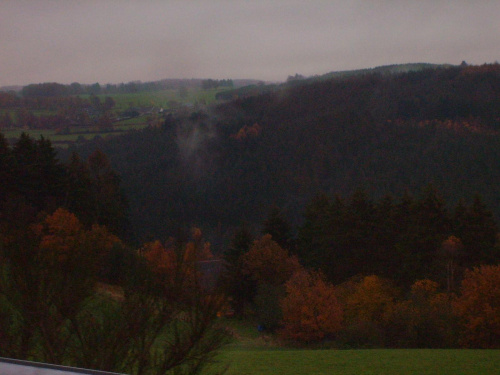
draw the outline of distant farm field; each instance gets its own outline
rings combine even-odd
[[[454,375],[491,375],[500,373],[500,350],[443,350],[421,349],[410,350],[400,349],[340,350],[302,350],[280,349],[229,349],[220,354],[222,363],[230,365],[226,375],[303,375],[307,374],[322,375],[427,375],[445,374]]]
[[[174,106],[178,103],[183,104],[189,104],[193,105],[197,103],[205,105],[212,104],[215,100],[215,95],[225,88],[209,89],[205,89],[189,88],[186,92],[185,96],[180,95],[179,90],[173,89],[133,93],[114,94],[108,95],[104,94],[99,96],[101,100],[104,100],[106,96],[111,96],[116,104],[115,110],[124,110],[130,107],[159,107],[168,109]],[[82,96],[82,98],[86,98],[88,96]]]
[[[59,134],[56,130],[50,129],[6,129],[2,130],[2,134],[9,140],[17,140],[23,132],[29,135],[34,139],[37,140],[42,136],[52,142],[55,147],[67,147],[69,144],[77,142],[82,142],[93,139],[96,137],[102,137],[115,136],[132,130],[146,127],[147,123],[139,123],[136,118],[134,123],[131,121],[127,124],[117,123],[112,132],[104,132],[95,130],[95,128],[75,127],[70,127],[70,134]]]
[[[215,95],[226,88],[205,89],[197,88],[189,88],[182,92],[178,89],[171,89],[155,91],[148,91],[133,93],[103,94],[98,96],[103,102],[107,96],[112,97],[115,103],[113,110],[114,116],[119,117],[123,111],[136,108],[140,113],[139,117],[126,118],[113,122],[113,132],[100,131],[94,127],[69,127],[69,132],[62,134],[53,129],[30,129],[14,128],[1,130],[7,139],[12,140],[18,139],[22,132],[29,134],[32,138],[38,139],[42,136],[48,139],[57,147],[67,147],[70,143],[81,142],[98,137],[112,137],[136,129],[141,129],[151,124],[155,126],[162,122],[161,109],[168,111],[188,110],[193,111],[215,102]],[[51,116],[56,115],[57,111],[27,109],[36,116]],[[17,118],[16,109],[8,109],[2,108],[0,112],[0,116],[7,112],[13,120]],[[88,99],[91,95],[79,95],[84,99]]]

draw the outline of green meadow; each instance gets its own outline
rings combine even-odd
[[[218,358],[219,362],[218,366],[222,369],[227,367],[226,375],[358,375],[487,375],[500,374],[500,350],[438,349],[333,349],[305,349],[286,347],[282,346],[271,336],[257,332],[255,324],[233,320],[228,320],[227,325],[233,333],[234,341],[221,352]]]
[[[470,375],[491,375],[500,373],[500,350],[465,350],[457,349],[449,350],[427,349],[376,349],[354,350],[310,350],[288,349],[240,349],[235,348],[225,350],[220,357],[221,363],[229,366],[226,375],[262,375],[266,374],[281,375],[302,375],[306,374],[325,375],[421,375],[429,374]]]
[[[130,122],[126,124],[117,123],[112,132],[105,132],[99,131],[94,128],[78,127],[70,127],[70,134],[58,134],[56,130],[50,129],[5,129],[1,131],[7,139],[18,139],[23,132],[29,134],[33,139],[38,140],[42,136],[52,142],[55,147],[66,147],[71,143],[94,139],[96,137],[102,137],[115,136],[136,129],[144,128],[148,124],[139,122],[136,120],[134,123]]]
[[[114,94],[110,95],[115,102],[114,112],[120,112],[132,107],[139,107],[143,108],[152,107],[156,109],[163,108],[167,110],[175,109],[183,105],[189,108],[199,105],[208,105],[214,103],[216,93],[226,88],[208,89],[206,90],[193,88],[189,88],[186,95],[181,97],[179,90],[174,89],[155,91],[134,93]],[[37,129],[22,129],[18,128],[8,129],[1,129],[7,139],[17,139],[23,131],[35,139],[39,139],[42,136],[50,140],[55,145],[59,147],[67,147],[69,143],[92,139],[97,136],[102,137],[115,136],[136,129],[140,129],[148,126],[148,115],[143,115],[138,117],[127,119],[114,123],[113,132],[103,132],[93,127],[88,128],[82,127],[69,127],[69,134],[58,134],[56,130],[48,129],[39,130]],[[54,111],[40,110],[35,110],[31,112],[37,116],[43,115],[47,116],[56,114]],[[16,117],[15,110],[0,110],[0,116],[5,112],[9,112],[12,118]],[[101,100],[105,100],[107,94],[99,95]],[[87,98],[89,95],[83,95],[82,98]],[[155,113],[153,117],[159,118]]]
[[[130,107],[146,107],[150,106],[168,109],[178,104],[191,104],[193,105],[197,103],[207,105],[213,103],[215,100],[215,95],[220,91],[228,88],[205,89],[188,88],[186,97],[181,97],[179,90],[173,89],[133,93],[129,93],[106,95],[107,94],[98,95],[102,101],[107,96],[111,96],[115,102],[115,110],[124,110]],[[82,96],[83,99],[88,96]]]

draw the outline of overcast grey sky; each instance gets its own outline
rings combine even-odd
[[[333,71],[372,67],[396,63],[421,62],[459,64],[463,59],[471,64],[491,63],[500,60],[500,0],[225,0],[184,1],[164,0],[0,0],[0,86],[44,82],[116,83],[137,80],[147,81],[165,78],[251,78],[282,81],[290,74],[314,75]]]

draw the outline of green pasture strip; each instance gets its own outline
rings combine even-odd
[[[260,349],[250,350],[228,349],[219,354],[220,366],[230,365],[226,375],[258,375],[262,374],[285,375],[303,375],[307,374],[328,375],[431,375],[441,374],[446,375],[491,375],[500,373],[500,350],[471,350],[393,349],[349,350],[310,350]]]
[[[228,88],[218,88],[214,89],[208,89],[206,90],[200,89],[196,91],[192,92],[190,90],[188,98],[191,98],[192,101],[200,101],[204,100],[206,104],[210,104],[216,101],[215,96],[218,92],[223,91],[224,91]]]
[[[28,129],[14,129],[10,130],[3,131],[4,136],[8,139],[14,138],[17,139],[20,137],[23,132],[27,134],[32,138],[36,140],[40,139],[41,136],[53,142],[56,141],[73,141],[77,139],[81,135],[87,139],[93,138],[95,135],[99,135],[103,136],[110,133],[87,132],[83,129],[78,130],[74,129],[75,133],[65,134],[56,134],[56,131],[52,129],[44,129],[40,130]]]
[[[148,126],[145,119],[141,122],[142,118],[138,119],[130,119],[130,121],[113,123],[113,132],[100,132],[94,127],[70,127],[70,134],[56,134],[56,130],[52,129],[24,129],[20,128],[0,129],[0,132],[4,135],[6,139],[19,139],[19,138],[23,132],[27,134],[34,139],[37,140],[42,136],[52,142],[65,142],[63,141],[73,142],[82,137],[88,140],[92,139],[96,136],[106,137],[119,135],[129,131],[142,129]]]
[[[114,128],[127,126],[130,129],[136,129],[141,128],[147,126],[147,121],[146,116],[139,116],[141,117],[137,117],[119,121],[113,123]]]
[[[40,110],[36,109],[34,110],[30,110],[28,109],[32,114],[38,117],[41,116],[53,116],[57,114],[57,110],[46,110],[44,109]]]
[[[119,135],[131,130],[142,129],[148,126],[146,123],[139,123],[135,118],[135,122],[123,123],[119,122],[114,124],[114,131],[110,132],[104,132],[96,131],[95,127],[70,127],[70,134],[56,134],[55,129],[25,129],[17,128],[11,129],[1,129],[2,134],[8,139],[18,139],[23,132],[27,134],[34,139],[37,140],[42,136],[52,142],[60,143],[61,142],[73,142],[82,137],[88,140],[92,139],[96,136],[106,137]]]
[[[52,116],[57,114],[57,110],[33,109],[28,108],[28,111],[32,113],[34,115],[38,117],[41,116]],[[0,114],[2,115],[5,113],[9,113],[13,120],[17,119],[17,113],[19,112],[20,108],[0,108]]]
[[[23,132],[29,135],[33,138],[37,140],[42,136],[45,138],[52,140],[52,138],[55,134],[54,130],[39,129],[41,130],[35,129],[26,129],[16,128],[14,129],[2,130],[3,135],[8,139],[13,138],[19,138]]]
[[[78,138],[82,137],[86,139],[87,140],[93,139],[94,137],[100,135],[98,136],[104,137],[109,134],[120,134],[123,132],[118,132],[116,133],[96,133],[74,134],[68,134],[54,135],[50,137],[51,142],[73,142],[77,140]]]
[[[169,102],[173,101],[184,104],[202,102],[209,105],[215,101],[215,95],[220,91],[225,91],[221,88],[204,90],[202,89],[189,88],[186,97],[181,97],[178,89],[172,89],[146,92],[115,94],[101,94],[97,96],[103,101],[108,96],[112,97],[115,102],[115,110],[119,111],[124,110],[130,107],[162,107],[166,109],[169,108]],[[81,98],[88,98],[88,95],[82,95]]]
[[[116,103],[115,110],[124,110],[130,107],[159,107],[166,106],[166,103],[171,100],[179,100],[177,92],[174,90],[161,90],[163,91],[149,92],[130,93],[118,94],[114,94],[110,95]],[[102,100],[108,95],[102,95]]]
[[[115,111],[121,111],[131,107],[159,107],[166,106],[168,101],[175,100],[180,102],[180,98],[177,90],[160,90],[162,91],[115,94],[101,94],[97,96],[103,101],[108,96],[112,97],[115,102]],[[88,99],[89,95],[83,95],[82,98]]]

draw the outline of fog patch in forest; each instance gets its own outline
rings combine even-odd
[[[197,118],[184,121],[178,126],[176,136],[176,142],[178,146],[180,160],[184,163],[187,168],[186,171],[191,172],[193,176],[200,177],[206,173],[210,168],[213,159],[210,154],[208,148],[210,142],[216,138],[216,133],[214,125],[205,121],[209,117],[205,115],[199,115],[203,119]]]

